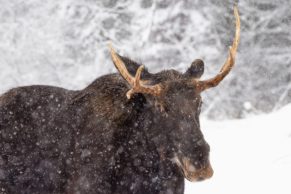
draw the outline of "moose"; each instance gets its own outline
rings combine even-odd
[[[165,70],[154,74],[149,72],[144,66],[126,57],[120,56],[110,45],[110,54],[113,62],[119,73],[109,74],[98,78],[83,90],[73,91],[51,86],[30,86],[14,88],[0,96],[0,193],[9,194],[19,193],[24,194],[45,193],[92,194],[162,194],[171,193],[180,194],[184,193],[184,177],[192,182],[204,180],[212,177],[213,173],[209,158],[210,147],[205,140],[200,128],[199,116],[202,102],[200,94],[207,89],[217,86],[231,70],[234,65],[240,34],[240,21],[237,7],[235,7],[236,29],[234,40],[225,63],[218,74],[212,78],[204,80],[200,79],[204,71],[204,62],[198,59],[194,61],[184,74],[174,70]]]

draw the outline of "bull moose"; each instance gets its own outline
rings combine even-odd
[[[210,148],[204,138],[200,128],[199,116],[202,102],[200,94],[207,89],[217,86],[231,70],[234,64],[240,35],[240,21],[238,11],[235,6],[236,29],[234,41],[230,48],[228,57],[220,72],[211,79],[200,80],[204,70],[204,64],[202,60],[195,60],[184,74],[173,70],[166,70],[153,74],[146,70],[143,65],[120,55],[110,46],[110,52],[113,62],[119,73],[111,74],[100,77],[83,90],[73,91],[51,86],[29,86],[12,89],[0,97],[0,193],[11,194],[17,193],[26,194],[59,194],[63,193],[74,194],[96,194],[123,194],[134,193],[138,194],[171,193],[180,194],[184,193],[184,177],[190,181],[199,181],[212,177],[213,172],[209,159]]]

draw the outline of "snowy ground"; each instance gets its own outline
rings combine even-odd
[[[204,182],[196,183],[186,182],[186,194],[194,193],[205,194],[249,194],[253,193],[276,194],[291,194],[291,127],[290,123],[291,109],[291,103],[277,112],[267,115],[263,115],[241,120],[236,120],[217,122],[205,120],[201,119],[203,133],[211,146],[211,159],[215,174],[212,179]]]

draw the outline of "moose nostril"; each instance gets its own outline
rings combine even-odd
[[[199,181],[197,182],[202,181],[206,179],[203,177],[198,177],[197,181]]]

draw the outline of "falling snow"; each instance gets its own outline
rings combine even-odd
[[[164,145],[159,148],[159,156],[167,158],[166,150],[183,156],[187,144],[193,158],[198,158],[189,169],[193,171],[207,164],[207,141],[210,146],[210,161],[215,174],[211,179],[196,183],[186,181],[184,193],[217,194],[275,193],[290,194],[291,166],[291,132],[290,125],[291,105],[291,57],[290,53],[291,37],[291,0],[265,0],[261,2],[253,0],[239,1],[238,5],[242,22],[241,39],[235,66],[229,76],[215,89],[203,94],[203,104],[200,122],[188,112],[199,109],[194,106],[177,106],[178,102],[185,102],[182,93],[172,107],[175,113],[175,122],[166,124],[164,129],[148,127],[160,123],[160,114],[147,120],[130,121],[135,129],[145,129],[130,133],[122,127],[115,127],[118,131],[110,130],[120,117],[123,123],[135,109],[127,109],[127,104],[114,103],[112,114],[108,114],[108,101],[96,102],[92,96],[106,97],[106,93],[95,93],[91,90],[80,95],[77,91],[86,87],[98,77],[117,71],[110,58],[107,45],[110,41],[119,52],[145,65],[150,72],[154,73],[167,69],[174,69],[184,73],[195,58],[202,58],[205,63],[205,74],[202,78],[208,78],[218,72],[225,59],[234,34],[233,2],[226,0],[219,1],[177,0],[106,0],[98,1],[82,0],[78,1],[72,0],[45,1],[37,0],[0,0],[0,93],[2,94],[12,88],[30,85],[51,85],[65,88],[70,90],[58,88],[36,89],[20,92],[20,96],[9,96],[5,100],[10,102],[9,106],[4,106],[4,100],[0,98],[0,194],[13,193],[36,193],[43,188],[48,188],[43,193],[61,192],[65,190],[72,193],[107,193],[113,186],[115,190],[129,189],[124,193],[137,193],[143,188],[151,193],[161,190],[166,194],[178,193],[182,190],[181,173],[177,167],[179,162],[177,155],[173,158],[160,162],[157,152],[151,150],[153,145]],[[13,190],[12,185],[23,185],[21,190]],[[30,114],[23,116],[18,112],[30,110]],[[178,130],[171,134],[167,129],[172,127]],[[175,140],[176,144],[170,145],[168,139]],[[203,135],[195,128],[200,125]],[[75,177],[66,183],[67,177]],[[96,91],[104,86],[99,85]]]

